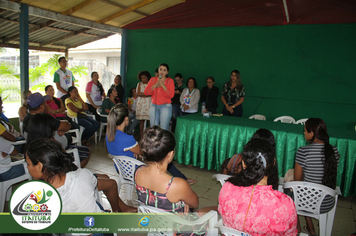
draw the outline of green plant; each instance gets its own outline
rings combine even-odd
[[[16,73],[14,67],[6,63],[2,63],[1,65],[0,63],[0,76],[2,80],[14,80],[19,82],[20,78],[21,77],[17,74]],[[20,93],[20,89],[18,85],[2,83],[0,83],[0,96],[2,96],[3,101],[7,99],[10,95],[10,93],[15,91],[16,92]]]

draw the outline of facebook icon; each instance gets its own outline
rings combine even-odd
[[[94,225],[94,217],[85,217],[84,221],[84,225],[87,227],[93,227]]]

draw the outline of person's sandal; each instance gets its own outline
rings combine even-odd
[[[189,185],[192,185],[198,182],[198,180],[196,179],[187,178],[187,181]]]
[[[89,141],[83,141],[83,145],[89,147],[93,146],[92,145]]]

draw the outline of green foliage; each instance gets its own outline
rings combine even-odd
[[[17,73],[16,75],[15,69],[14,67],[6,63],[2,63],[1,65],[0,63],[0,78],[3,79],[18,80],[19,82],[20,77]],[[0,83],[0,96],[2,96],[2,100],[4,101],[5,100],[9,97],[11,92],[16,92],[20,93],[20,89],[19,86],[13,85],[9,85],[5,83]]]
[[[33,82],[40,78],[40,77],[45,75],[48,71],[50,75],[53,75],[55,72],[59,67],[58,59],[63,55],[58,54],[54,54],[47,62],[40,65],[35,68],[30,69],[29,72],[30,81]],[[75,67],[68,68],[73,74],[75,78],[78,75],[80,77],[83,75],[87,75],[87,72],[88,68],[84,66],[73,66]],[[46,83],[44,82],[31,87],[31,90],[44,90]],[[76,86],[78,86],[77,83]]]

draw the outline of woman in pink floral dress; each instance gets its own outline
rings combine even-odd
[[[150,119],[149,117],[149,113],[151,101],[151,96],[147,96],[143,93],[151,77],[150,73],[147,71],[140,71],[138,75],[138,79],[142,82],[138,83],[138,84],[136,89],[138,98],[137,97],[136,114],[136,119],[141,121],[140,122],[140,133],[141,139],[143,133],[144,123],[145,121]]]
[[[268,177],[274,175],[275,168],[273,168],[276,162],[274,150],[266,140],[256,139],[249,140],[244,149],[242,155],[242,171],[229,179],[223,186],[219,195],[219,205],[218,210],[222,217],[225,226],[245,232],[254,236],[267,235],[283,236],[286,235],[297,235],[297,218],[296,209],[293,200],[285,194],[272,189],[272,185],[267,185]]]

